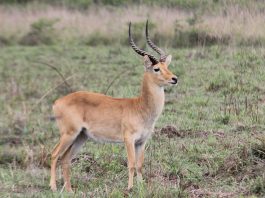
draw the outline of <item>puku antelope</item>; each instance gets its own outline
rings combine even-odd
[[[144,158],[144,151],[146,142],[153,132],[155,123],[162,111],[164,104],[164,86],[171,84],[177,84],[177,77],[167,68],[171,61],[171,55],[167,55],[150,40],[148,33],[148,20],[146,26],[146,38],[149,46],[160,55],[160,59],[138,48],[135,44],[131,34],[131,22],[129,25],[129,43],[135,52],[144,57],[144,66],[145,70],[141,89],[141,93],[139,97],[131,98],[114,98],[102,94],[83,91],[72,93],[55,101],[53,109],[60,132],[60,140],[52,152],[51,163],[51,171],[50,186],[53,191],[56,191],[56,166],[58,158],[61,157],[63,176],[66,190],[72,192],[70,181],[70,166],[71,160],[88,138],[98,142],[111,142],[120,143],[124,142],[127,151],[129,179],[128,180],[128,189],[132,188],[135,168],[137,173],[137,179],[142,181],[142,169]]]

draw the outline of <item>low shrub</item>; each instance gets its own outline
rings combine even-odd
[[[206,31],[195,28],[190,28],[192,29],[184,30],[176,29],[175,31],[174,38],[172,43],[173,47],[181,46],[184,47],[190,47],[203,45],[204,46],[209,46],[218,44],[222,44],[226,45],[229,43],[230,39],[230,37],[228,36],[224,36],[221,38],[211,35],[208,33]]]
[[[96,33],[92,33],[88,38],[84,39],[81,40],[86,40],[81,42],[84,43],[87,45],[94,46],[102,45],[106,45],[115,44],[113,43],[117,42],[117,37],[113,37],[109,35],[105,35],[99,32],[94,32]]]
[[[48,19],[42,18],[31,24],[31,30],[25,35],[21,38],[20,43],[20,44],[25,45],[36,45],[43,44],[47,45],[52,44],[55,42],[57,35],[56,37],[56,32],[54,26],[58,21],[58,19]]]
[[[14,38],[12,37],[9,38],[4,36],[0,36],[0,47],[9,45],[13,43],[14,42]]]

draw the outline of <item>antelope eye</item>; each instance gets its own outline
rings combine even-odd
[[[155,68],[154,70],[155,72],[159,72],[160,70],[160,68]]]

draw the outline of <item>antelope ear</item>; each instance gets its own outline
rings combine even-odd
[[[165,62],[167,66],[171,63],[172,55],[168,55],[166,58],[166,61]]]
[[[152,66],[153,65],[150,59],[146,54],[144,57],[144,66],[146,71],[150,69]]]

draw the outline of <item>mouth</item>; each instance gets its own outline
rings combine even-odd
[[[178,83],[175,81],[170,81],[169,84],[176,85]]]
[[[172,77],[168,83],[174,85],[176,85],[178,83],[178,79],[175,75],[174,77]]]

